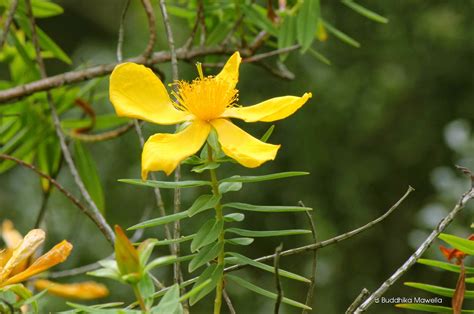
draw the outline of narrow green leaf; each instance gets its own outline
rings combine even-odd
[[[229,222],[240,222],[244,220],[245,219],[245,215],[240,213],[232,213],[224,216],[224,221]]]
[[[213,242],[217,239],[223,228],[224,223],[222,220],[218,221],[213,218],[206,222],[199,230],[193,240],[191,244],[191,252],[194,252],[207,245]]]
[[[274,293],[266,290],[251,283],[239,277],[231,275],[226,275],[226,277],[241,286],[249,290],[273,300],[277,300],[277,294]],[[301,303],[285,297],[283,297],[282,300],[283,303],[296,307],[308,310],[312,310],[313,309],[309,307],[304,304]]]
[[[170,264],[176,261],[177,259],[177,257],[173,255],[169,255],[171,256],[162,256],[155,259],[146,265],[145,270],[145,272],[147,272],[157,267],[158,267]]]
[[[422,264],[434,267],[453,272],[460,273],[460,266],[453,264],[445,262],[437,261],[438,260],[424,259],[420,259],[416,262]],[[466,274],[474,274],[474,267],[470,267],[466,266],[465,267]]]
[[[384,24],[388,23],[388,19],[356,3],[351,0],[342,0],[342,3],[356,12],[363,16],[364,16],[369,19],[379,23],[384,23]]]
[[[195,235],[196,234],[190,234],[192,235],[184,236],[179,237],[181,238],[173,239],[157,240],[154,242],[155,246],[160,246],[172,244],[177,243],[185,242],[191,240],[192,240]]]
[[[275,268],[266,264],[253,260],[243,255],[237,253],[231,252],[225,253],[237,259],[238,264],[246,265],[247,264],[266,271],[270,272],[274,274],[275,272]],[[308,283],[312,282],[310,280],[304,277],[294,273],[280,269],[279,268],[279,272],[280,276],[299,281]]]
[[[261,138],[260,140],[264,142],[267,142],[268,138],[269,139],[273,132],[275,128],[275,125],[271,125]]]
[[[208,279],[198,285],[193,286],[193,288],[181,297],[180,300],[182,302],[188,299],[194,295],[195,295],[204,289],[207,285],[211,283],[213,281],[210,279]]]
[[[212,291],[213,291],[216,286],[218,281],[222,278],[223,272],[223,265],[217,266],[217,264],[213,264],[206,269],[198,278],[196,282],[193,287],[193,289],[210,279],[212,281],[207,285],[200,291],[194,295],[191,296],[189,301],[191,306],[192,306]]]
[[[105,212],[105,201],[104,194],[95,162],[90,154],[80,141],[74,141],[74,155],[78,170],[80,176],[83,181],[86,188],[94,202],[103,215]]]
[[[252,4],[248,5],[244,4],[241,7],[245,17],[246,17],[248,22],[255,25],[262,30],[264,30],[271,34],[275,36],[277,35],[277,29],[266,15],[266,10],[260,6],[256,4]]]
[[[32,0],[31,3],[32,7],[33,15],[38,18],[44,18],[51,17],[59,15],[63,13],[63,8],[55,3],[49,1],[39,0]]]
[[[199,252],[190,262],[188,266],[189,273],[190,272],[192,272],[217,256],[222,249],[224,243],[222,242],[216,242],[218,243],[211,244],[203,248]]]
[[[242,183],[240,182],[223,182],[219,184],[219,193],[222,194],[241,190],[242,186]]]
[[[439,238],[454,247],[454,248],[459,250],[469,255],[474,255],[474,241],[448,234],[443,233],[438,236],[438,238]]]
[[[257,182],[266,181],[285,178],[299,176],[307,175],[310,173],[308,172],[283,172],[279,173],[275,173],[266,175],[254,176],[240,176],[238,175],[227,178],[220,180],[220,182],[235,182],[250,183]]]
[[[232,203],[223,204],[222,206],[241,210],[259,212],[298,212],[311,210],[313,209],[308,207],[294,206],[269,206],[255,205],[243,203],[234,202]]]
[[[184,218],[188,218],[188,211],[184,211],[178,213],[157,218],[145,221],[128,228],[127,230],[134,230],[138,229],[154,227],[157,226],[180,220]]]
[[[155,313],[168,313],[173,314],[182,306],[180,300],[180,296],[179,285],[175,283],[166,293],[160,301],[158,305],[154,308],[151,310]]]
[[[130,179],[120,179],[119,182],[137,185],[147,186],[155,188],[156,187],[165,189],[184,188],[189,188],[202,186],[211,185],[210,181],[193,180],[172,182],[174,181],[156,181],[152,180]]]
[[[321,62],[327,65],[331,65],[331,61],[326,57],[314,49],[313,48],[309,48],[309,50],[308,50],[311,56],[312,56]]]
[[[210,209],[215,207],[219,201],[220,201],[221,197],[220,195],[217,196],[209,194],[205,194],[207,195],[202,195],[196,199],[192,205],[188,210],[188,215],[191,217],[206,210]]]
[[[296,19],[297,39],[299,44],[303,47],[301,49],[303,53],[310,47],[315,38],[315,34],[317,30],[320,13],[320,5],[319,0],[304,0],[303,3],[299,9]]]
[[[347,43],[347,44],[352,46],[358,48],[360,47],[360,43],[348,35],[339,30],[329,23],[324,20],[323,19],[323,24],[326,29],[337,38],[343,42]]]
[[[240,245],[245,246],[249,245],[254,242],[254,239],[252,238],[238,237],[240,238],[233,238],[224,240],[228,243],[234,245]]]
[[[207,163],[199,165],[197,165],[190,170],[196,173],[201,173],[205,171],[206,170],[217,169],[220,165],[220,163],[214,162],[209,162],[211,163]]]
[[[280,236],[299,235],[311,233],[311,231],[309,230],[296,229],[284,230],[262,231],[248,230],[237,228],[230,228],[225,230],[227,232],[240,235],[246,237],[267,237]]]
[[[284,18],[282,23],[279,29],[278,36],[277,41],[278,39],[278,48],[281,49],[288,47],[294,44],[295,40],[296,32],[296,18],[291,15],[286,15]],[[288,56],[288,52],[284,54],[280,54],[280,60],[285,61]],[[267,140],[262,140],[265,142]]]
[[[439,295],[447,297],[452,297],[455,291],[455,289],[447,288],[433,285],[420,283],[412,282],[405,282],[404,285],[414,288],[433,293]],[[466,290],[465,293],[465,298],[474,298],[474,291]]]

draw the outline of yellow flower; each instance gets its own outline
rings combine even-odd
[[[290,96],[276,97],[252,106],[242,107],[237,105],[238,97],[237,85],[241,60],[240,54],[236,52],[229,59],[220,73],[215,76],[201,77],[191,82],[176,81],[177,92],[172,94],[176,101],[172,101],[164,85],[152,71],[144,66],[132,63],[124,63],[116,66],[110,78],[110,99],[115,108],[117,115],[140,119],[158,124],[167,125],[176,124],[185,122],[189,124],[185,129],[175,134],[155,134],[148,139],[144,146],[142,154],[142,178],[146,179],[149,171],[163,171],[169,176],[181,161],[197,152],[204,144],[212,128],[217,132],[219,142],[224,153],[246,167],[254,168],[269,160],[273,160],[280,146],[265,143],[253,137],[232,123],[228,118],[235,118],[250,122],[262,121],[269,122],[286,118],[297,110],[311,97],[311,93],[305,93],[302,97]]]
[[[2,225],[2,236],[8,248],[0,251],[0,288],[5,286],[22,282],[33,276],[45,271],[54,266],[66,260],[72,249],[72,245],[68,242],[64,240],[55,246],[49,251],[37,259],[28,267],[28,261],[33,254],[45,240],[45,232],[40,229],[33,229],[23,238],[20,233],[14,229],[13,225],[10,221],[5,220]]]
[[[79,283],[63,284],[56,283],[48,280],[40,279],[35,281],[35,287],[40,290],[48,289],[48,293],[61,297],[65,298],[85,300],[89,300],[106,297],[109,293],[108,289],[104,285],[91,281],[83,282]]]

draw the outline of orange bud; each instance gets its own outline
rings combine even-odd
[[[109,290],[102,284],[92,281],[83,282],[79,283],[63,284],[57,283],[47,280],[40,279],[35,281],[35,287],[40,290],[48,289],[48,293],[61,297],[75,299],[85,300],[89,300],[106,297],[109,293]]]
[[[115,255],[118,267],[122,276],[127,275],[136,274],[140,274],[140,265],[138,253],[136,249],[132,244],[119,225],[115,225],[116,240],[115,241]]]

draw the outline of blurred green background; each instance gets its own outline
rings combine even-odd
[[[333,37],[315,46],[332,61],[331,67],[321,63],[309,55],[291,54],[286,65],[297,77],[292,81],[284,81],[251,64],[241,65],[240,103],[249,105],[274,96],[313,92],[312,100],[293,116],[277,123],[270,142],[283,144],[277,159],[256,170],[248,170],[236,165],[219,169],[220,177],[225,175],[299,170],[312,172],[309,176],[246,186],[239,192],[225,196],[233,201],[272,205],[295,205],[300,200],[314,209],[313,214],[319,239],[326,239],[364,224],[384,212],[403,195],[409,184],[416,189],[394,214],[381,224],[354,238],[319,251],[314,306],[314,313],[343,313],[362,288],[375,289],[410,255],[430,231],[455,203],[458,197],[470,184],[452,169],[455,163],[473,167],[474,142],[469,132],[474,120],[473,64],[474,52],[473,1],[372,1],[361,1],[390,19],[390,23],[382,25],[366,20],[338,2],[322,1],[322,13],[325,18],[361,42],[361,48],[351,48]],[[58,1],[65,9],[64,15],[40,21],[41,25],[73,59],[75,66],[114,62],[118,28],[123,0],[84,1]],[[117,178],[139,178],[141,150],[135,132],[130,132],[120,138],[87,146],[93,153],[106,194],[107,221],[127,227],[139,221],[144,209],[153,205],[152,190],[118,183]],[[47,219],[48,247],[66,237],[76,247],[68,261],[56,269],[65,269],[93,262],[110,254],[110,248],[93,225],[56,191],[49,202]],[[12,219],[23,234],[32,227],[41,202],[39,180],[29,171],[16,168],[0,176],[0,217]],[[454,287],[457,279],[455,274],[440,272],[417,264],[385,296],[415,297],[429,295],[404,286],[402,281],[418,281]],[[124,52],[125,57],[137,56],[145,46],[148,34],[145,15],[138,1],[133,1],[126,22]],[[251,229],[308,228],[305,214],[246,214],[245,227]],[[228,289],[238,313],[272,313],[274,302],[230,285]],[[311,236],[296,236],[282,239],[258,240],[244,251],[250,258],[272,253],[281,241],[285,249],[310,243]],[[311,253],[282,258],[282,267],[303,274],[310,274]],[[461,236],[470,235],[472,204],[456,220],[448,232]],[[249,268],[238,273],[263,287],[274,289],[274,278],[268,274]],[[306,296],[306,285],[283,280],[284,295],[302,301]],[[114,291],[106,301],[132,301],[132,292],[109,281],[103,281]],[[188,26],[181,20],[172,18],[179,47],[188,36]],[[65,309],[63,300],[48,296],[41,304],[46,312]],[[270,124],[240,124],[254,136],[261,136]],[[389,304],[372,306],[370,313],[405,313]],[[182,78],[192,80],[196,75],[193,65],[182,63],[179,70]],[[183,206],[189,206],[201,190],[185,190],[183,194]],[[193,308],[192,313],[210,313],[212,301],[209,296],[207,301]],[[93,104],[99,112],[112,112],[111,104],[106,99]],[[67,170],[63,168],[58,179],[76,192]],[[167,49],[163,28],[160,19],[157,48]],[[58,62],[49,62],[50,75],[69,69]],[[183,235],[195,232],[200,223],[182,223]],[[145,132],[147,136],[157,131],[169,131],[173,129],[146,125]],[[163,237],[162,230],[146,230],[147,237]],[[426,255],[440,258],[437,243]],[[165,283],[171,283],[170,272],[158,274]],[[283,305],[282,313],[298,313],[294,308]],[[200,176],[189,174],[189,166],[183,166],[185,178]],[[164,191],[166,204],[170,207],[172,195]],[[161,65],[161,69],[170,77],[169,65]],[[107,79],[103,79],[103,91],[107,89]],[[160,254],[168,254],[164,247]]]

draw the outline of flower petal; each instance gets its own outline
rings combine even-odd
[[[241,119],[247,122],[254,122],[258,121],[269,122],[286,118],[292,114],[306,103],[308,99],[312,97],[312,93],[305,93],[302,97],[292,96],[285,96],[273,98],[252,106],[242,107],[230,107],[221,115],[224,117]]]
[[[40,257],[29,267],[24,271],[10,278],[6,281],[6,285],[17,283],[21,282],[56,265],[65,261],[69,255],[73,247],[70,243],[64,240],[58,244],[45,254]]]
[[[260,166],[263,163],[269,160],[274,160],[280,145],[276,145],[265,143],[253,137],[238,127],[228,120],[224,119],[217,119],[210,122],[214,128],[215,128],[218,134],[218,139],[224,153],[246,167],[252,168]]]
[[[2,237],[8,249],[14,249],[20,244],[23,239],[22,235],[14,228],[13,223],[9,220],[4,220],[2,224]]]
[[[239,52],[237,50],[228,60],[221,71],[216,77],[217,79],[221,79],[231,83],[234,89],[237,84],[239,76],[239,67],[242,59]]]
[[[48,289],[48,293],[58,296],[66,298],[85,300],[89,300],[106,297],[109,293],[109,291],[105,285],[92,281],[83,282],[79,283],[65,284],[56,283],[48,280],[41,279],[35,280],[35,287],[39,290],[43,290]]]
[[[4,286],[4,282],[10,283],[6,280],[12,271],[19,265],[31,256],[34,252],[43,242],[45,238],[45,232],[40,229],[33,229],[27,234],[23,240],[17,247],[13,252],[11,256],[8,261],[0,272],[0,286]]]
[[[176,124],[185,121],[190,116],[186,112],[178,110],[174,107],[165,87],[159,78],[147,67],[133,63],[124,63],[115,67],[110,77],[110,99],[116,111],[117,115],[139,119],[159,124]]]
[[[181,161],[198,151],[202,146],[206,140],[211,128],[207,122],[199,120],[195,120],[187,128],[180,132],[175,134],[155,134],[148,139],[143,148],[142,159],[142,179],[146,179],[149,171],[163,171],[169,176]]]

